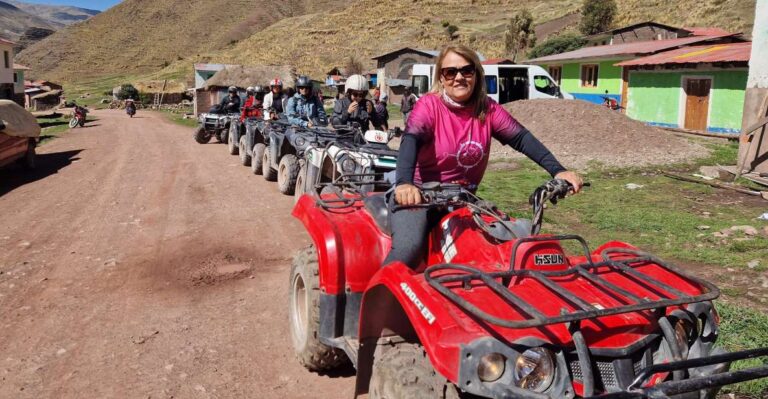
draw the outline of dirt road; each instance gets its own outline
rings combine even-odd
[[[94,111],[97,120],[39,148],[38,170],[31,174],[18,170],[0,170],[0,371],[0,398],[351,398],[354,383],[351,369],[334,376],[320,376],[305,371],[294,358],[288,334],[287,305],[288,271],[292,252],[310,242],[299,223],[289,217],[293,199],[279,194],[275,185],[255,176],[220,144],[199,145],[193,141],[191,129],[177,126],[148,111],[130,120],[120,111]]]

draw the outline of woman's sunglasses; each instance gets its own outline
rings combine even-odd
[[[460,68],[452,67],[441,68],[441,75],[444,79],[451,80],[455,79],[459,72],[465,78],[470,78],[475,76],[476,70],[474,65],[466,65]]]

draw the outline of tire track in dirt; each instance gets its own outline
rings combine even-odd
[[[300,224],[289,216],[292,199],[279,194],[274,186],[246,169],[219,144],[197,145],[191,137],[191,130],[165,122],[160,115],[145,112],[130,120],[120,111],[97,111],[91,127],[72,131],[40,148],[42,173],[24,185],[20,170],[0,170],[0,210],[0,316],[0,397],[27,398],[52,397],[184,397],[338,398],[352,396],[353,378],[320,376],[304,371],[295,360],[287,333],[287,283],[292,252],[309,242]]]

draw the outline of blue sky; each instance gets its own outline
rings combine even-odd
[[[19,0],[28,3],[46,4],[55,5],[65,5],[74,6],[102,11],[120,2],[122,0]]]

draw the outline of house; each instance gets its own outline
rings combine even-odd
[[[285,87],[293,87],[296,77],[296,72],[294,67],[288,65],[268,66],[247,66],[228,65],[206,80],[202,87],[195,89],[193,102],[195,115],[208,111],[213,105],[218,104],[227,93],[228,87],[233,86],[238,88],[241,96],[243,96],[247,87],[259,85],[268,86],[271,80],[277,78],[281,79]]]
[[[399,103],[405,87],[411,87],[411,73],[413,64],[427,64],[435,62],[439,52],[435,50],[428,50],[414,49],[409,47],[405,47],[373,57],[371,58],[377,62],[377,84],[380,89],[382,94],[387,93],[390,103]]]
[[[626,109],[627,116],[656,126],[678,128],[715,133],[739,133],[741,129],[752,42],[708,44],[680,48],[618,63],[628,77]]]
[[[194,73],[195,89],[201,89],[205,84],[205,82],[218,72],[228,67],[234,67],[237,65],[217,64],[201,63],[197,63],[193,65]]]
[[[25,72],[31,69],[23,65],[14,63],[13,66],[13,71],[14,93],[15,97],[21,106],[24,101],[25,85]]]
[[[63,87],[59,84],[45,80],[37,80],[33,81],[27,80],[23,80],[23,102],[26,109],[36,109],[36,104],[35,97],[45,93],[55,92],[55,94],[38,98],[39,102],[39,110],[47,109],[48,103],[56,100],[58,104],[63,93]]]
[[[527,60],[526,63],[539,65],[545,68],[558,82],[563,90],[573,94],[575,98],[596,103],[603,103],[606,97],[616,100],[622,107],[626,108],[627,93],[629,80],[629,70],[617,65],[622,62],[684,47],[745,42],[738,33],[730,33],[715,29],[696,28],[658,33],[658,28],[654,40],[630,41],[628,37],[619,43],[615,43],[627,32],[621,31],[612,36],[612,44],[587,47],[568,52]],[[674,35],[682,35],[689,36],[670,38]],[[662,40],[655,40],[660,36]]]
[[[24,99],[23,90],[18,85],[19,81],[15,65],[13,62],[14,54],[14,46],[17,45],[13,42],[0,38],[0,99],[7,99],[12,100],[23,106]],[[17,71],[23,73],[22,68]],[[23,77],[21,80],[23,86]]]
[[[53,90],[44,92],[30,97],[29,108],[33,111],[43,111],[47,110],[52,109],[60,105],[61,101],[62,90]]]
[[[587,36],[588,46],[611,45],[635,42],[659,40],[667,40],[688,37],[694,35],[694,31],[683,28],[678,28],[663,24],[658,23],[651,21],[647,21]],[[699,36],[704,35],[702,31],[697,31]],[[728,33],[722,30],[719,30],[720,33]],[[711,32],[715,32],[715,28],[711,28]]]

